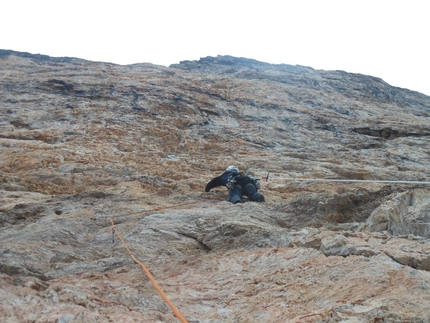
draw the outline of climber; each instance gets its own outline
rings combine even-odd
[[[241,196],[244,195],[248,197],[250,201],[261,202],[265,202],[265,199],[263,195],[257,192],[260,187],[259,181],[243,172],[239,172],[238,166],[230,165],[232,166],[228,166],[224,173],[219,176],[214,178],[206,185],[205,192],[209,192],[212,188],[220,186],[225,186],[229,189],[228,193],[229,201],[234,204],[242,202]]]

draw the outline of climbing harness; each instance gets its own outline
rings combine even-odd
[[[260,180],[266,178],[264,177],[260,178],[255,176],[244,173],[239,172],[237,175],[233,175],[229,178],[227,183],[226,186],[229,191],[233,189],[236,184],[238,179],[244,178],[246,177],[250,179],[252,184],[256,187],[257,190],[259,190],[261,186],[259,182]],[[268,179],[268,174],[267,177]]]
[[[233,189],[236,183],[236,178],[233,176],[229,178],[227,183],[226,186],[229,191]]]
[[[259,181],[265,177],[260,178],[254,177],[256,176],[249,175],[248,176],[251,180],[251,182],[256,188],[258,191],[261,187],[261,185]],[[266,180],[267,182],[267,179]]]

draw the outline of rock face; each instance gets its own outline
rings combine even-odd
[[[380,231],[387,230],[394,235],[411,234],[417,235],[425,237],[430,237],[430,198],[428,190],[418,189],[396,194],[390,199],[373,211],[371,215],[366,222],[367,230],[374,231]]]
[[[111,219],[133,255],[145,264],[163,290],[189,322],[430,322],[430,199],[428,185],[297,181],[291,178],[323,178],[430,181],[430,97],[405,89],[395,88],[377,78],[338,71],[321,71],[302,66],[272,65],[248,59],[225,56],[209,57],[165,67],[150,64],[118,65],[0,50],[0,321],[9,322],[179,322],[113,231]],[[261,190],[267,203],[246,202],[234,205],[227,201],[225,187],[204,194],[204,185],[232,163],[259,177],[270,173],[268,181],[261,180]]]

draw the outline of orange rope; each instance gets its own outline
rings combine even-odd
[[[187,205],[195,204],[201,201],[193,202],[179,204],[171,206],[154,208],[154,209],[139,211],[141,212],[135,212],[121,215],[113,216],[110,218],[113,229],[127,251],[133,260],[140,265],[155,288],[163,299],[171,309],[177,318],[183,323],[189,323],[182,315],[172,302],[171,302],[167,296],[159,286],[149,271],[144,264],[140,261],[133,255],[117,229],[113,220],[113,218],[122,216],[126,216],[134,214],[149,212],[155,211]]]

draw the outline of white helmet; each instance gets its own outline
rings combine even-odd
[[[238,167],[234,165],[231,165],[227,167],[226,170],[227,171],[229,171],[239,173],[239,171]]]

